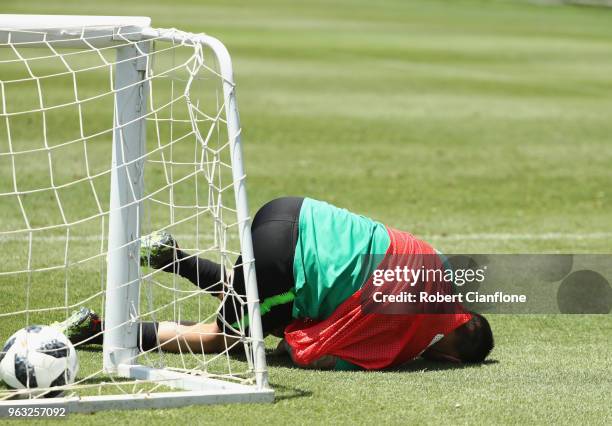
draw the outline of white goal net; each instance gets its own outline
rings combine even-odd
[[[45,399],[27,389],[16,390],[0,383],[0,403],[13,403],[18,394],[22,404],[60,402],[76,412],[112,408],[159,407],[211,402],[270,401],[274,393],[268,388],[251,241],[236,101],[230,59],[223,45],[211,36],[150,28],[148,18],[34,16],[0,15],[0,246],[4,257],[0,265],[0,341],[23,327],[65,320],[82,306],[97,312],[104,320],[104,347],[92,343],[97,337],[76,345],[80,370],[73,384],[61,386],[63,398]],[[203,335],[201,347],[179,345],[178,353],[166,353],[159,344],[145,350],[138,343],[142,322],[173,322],[214,323],[226,297],[232,297],[234,314],[248,319],[234,324],[222,321],[220,335],[240,338],[226,350],[207,354]],[[140,246],[148,234],[162,231],[170,233],[187,256],[206,258],[222,265],[222,289],[196,285],[172,272],[139,265]],[[241,254],[246,290],[239,294],[232,284],[236,259]]]

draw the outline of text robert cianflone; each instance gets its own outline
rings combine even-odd
[[[396,294],[386,294],[380,291],[372,293],[372,298],[375,303],[470,303],[527,303],[527,296],[523,294],[510,294],[499,291],[491,294],[485,294],[474,291],[455,294],[420,292],[416,293],[408,292],[400,292]]]

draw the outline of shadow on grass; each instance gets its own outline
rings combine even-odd
[[[112,376],[105,374],[94,376],[78,382],[81,384],[88,385],[105,384],[110,385],[114,383],[121,384],[128,382],[133,382],[133,379],[116,376]]]
[[[280,355],[276,354],[273,354],[273,350],[266,349],[266,365],[274,367],[279,367],[295,369],[300,369],[292,361],[288,354],[284,354]]]
[[[429,361],[423,358],[419,358],[402,365],[382,370],[375,370],[378,372],[423,372],[432,371],[455,370],[478,368],[483,368],[492,365],[498,364],[499,360],[486,360],[481,363],[464,364]],[[297,369],[302,369],[295,365],[287,354],[279,355],[273,355],[271,350],[266,350],[267,354],[266,361],[268,366]],[[364,370],[355,370],[352,372],[363,373],[367,373],[370,371]]]
[[[274,390],[275,394],[274,402],[276,403],[285,400],[289,400],[297,398],[302,398],[311,396],[313,393],[312,391],[308,391],[295,387],[283,385],[271,382],[270,385]]]
[[[102,346],[100,345],[96,345],[92,344],[90,345],[79,345],[75,347],[78,351],[96,353],[102,353]]]

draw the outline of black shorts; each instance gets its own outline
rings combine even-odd
[[[299,230],[299,222],[300,210],[304,199],[300,197],[284,197],[270,201],[258,210],[253,220],[251,229],[254,253],[258,292],[260,304],[268,299],[291,291],[295,285],[293,273],[293,263]],[[292,312],[293,302],[289,301],[272,307],[268,312],[262,312],[262,325],[264,336],[276,329],[283,328],[292,321]],[[221,309],[217,321],[220,328],[224,329],[224,322],[234,326],[247,312],[246,304],[242,307],[232,296],[227,298]],[[234,269],[233,287],[238,295],[246,295],[242,265],[242,260],[239,256]]]

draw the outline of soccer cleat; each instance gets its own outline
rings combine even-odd
[[[140,262],[141,266],[148,266],[155,269],[160,269],[173,263],[175,250],[178,249],[178,245],[174,239],[169,233],[162,231],[157,231],[142,238],[140,252]]]
[[[102,331],[102,321],[96,313],[90,309],[82,306],[79,310],[73,311],[69,318],[62,322],[55,322],[50,326],[60,331],[67,336],[71,343],[76,344],[86,341],[91,344],[96,343],[101,339],[101,335],[94,337]]]

